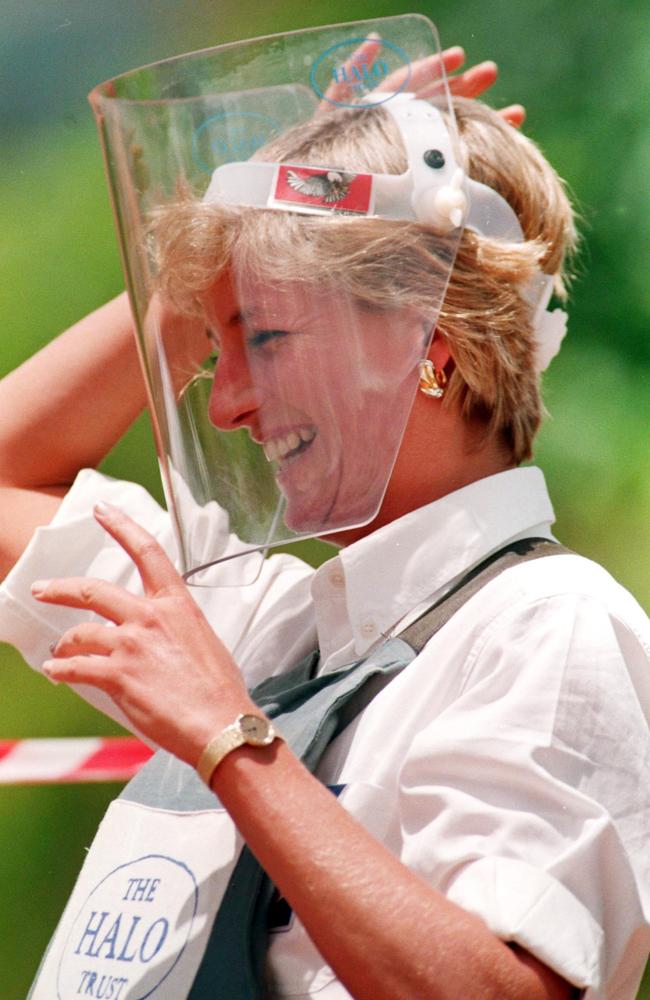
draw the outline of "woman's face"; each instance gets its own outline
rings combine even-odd
[[[292,531],[317,533],[362,523],[372,518],[381,503],[417,387],[417,361],[424,356],[426,337],[416,313],[371,311],[354,304],[339,290],[298,283],[276,287],[257,281],[241,281],[235,289],[230,276],[222,276],[211,291],[207,307],[218,356],[209,407],[210,421],[220,430],[246,428],[274,466],[278,485],[286,501],[285,523]]]

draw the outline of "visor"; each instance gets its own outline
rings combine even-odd
[[[371,522],[380,510],[418,386],[418,362],[427,355],[464,225],[503,240],[523,238],[514,212],[495,192],[468,179],[460,168],[454,119],[435,28],[425,17],[410,15],[290,33],[218,47],[145,67],[101,85],[90,96],[102,138],[127,281],[132,300],[168,504],[176,526],[183,571],[189,583],[208,586],[239,585],[253,580],[268,549],[300,538],[333,535]],[[420,94],[423,64],[430,75],[425,101],[408,90],[417,64]]]

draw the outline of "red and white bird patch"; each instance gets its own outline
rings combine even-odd
[[[322,168],[279,164],[274,190],[270,204],[300,206],[301,211],[326,212],[337,212],[366,215],[372,212],[372,174],[356,174],[333,168]]]

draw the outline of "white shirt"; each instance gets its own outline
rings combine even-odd
[[[650,736],[650,641],[646,617],[636,603],[602,568],[576,555],[557,555],[509,569],[472,598],[328,750],[318,772],[322,780],[337,787],[340,802],[409,867],[459,905],[483,918],[496,935],[517,942],[585,991],[586,1000],[633,1000],[650,945]],[[246,589],[193,592],[218,632],[233,649],[250,684],[289,665],[316,645],[316,626],[324,671],[362,654],[441,593],[466,570],[515,537],[549,534],[553,513],[538,469],[517,469],[479,481],[389,525],[344,550],[315,573],[289,556],[268,559],[257,583]],[[88,515],[93,501],[102,498],[123,506],[173,551],[169,519],[140,488],[83,473],[50,527],[41,530],[0,591],[0,638],[13,642],[36,667],[49,655],[47,645],[79,617],[78,612],[35,604],[27,589],[33,578],[86,573],[138,586],[128,561]],[[275,996],[343,1000],[349,995],[323,962],[297,919],[271,938],[269,961]]]

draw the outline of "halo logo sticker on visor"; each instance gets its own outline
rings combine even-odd
[[[317,96],[339,107],[356,107],[360,98],[377,91],[376,100],[364,100],[365,105],[374,106],[384,103],[397,93],[405,89],[410,79],[411,69],[409,58],[402,48],[385,39],[355,37],[329,47],[313,63],[310,74],[311,85]],[[368,45],[372,46],[373,55],[366,59],[359,58],[359,49]],[[390,90],[382,92],[376,90],[389,76],[392,77]]]
[[[301,212],[311,208],[314,212],[329,212],[334,211],[353,214],[371,214],[373,198],[372,177],[368,174],[356,174],[330,168],[318,168],[280,164],[269,205],[301,205]]]
[[[192,139],[192,153],[194,161],[203,172],[212,173],[217,166],[227,163],[247,160],[261,147],[281,131],[279,123],[270,117],[258,112],[222,112],[206,119],[194,132]]]

